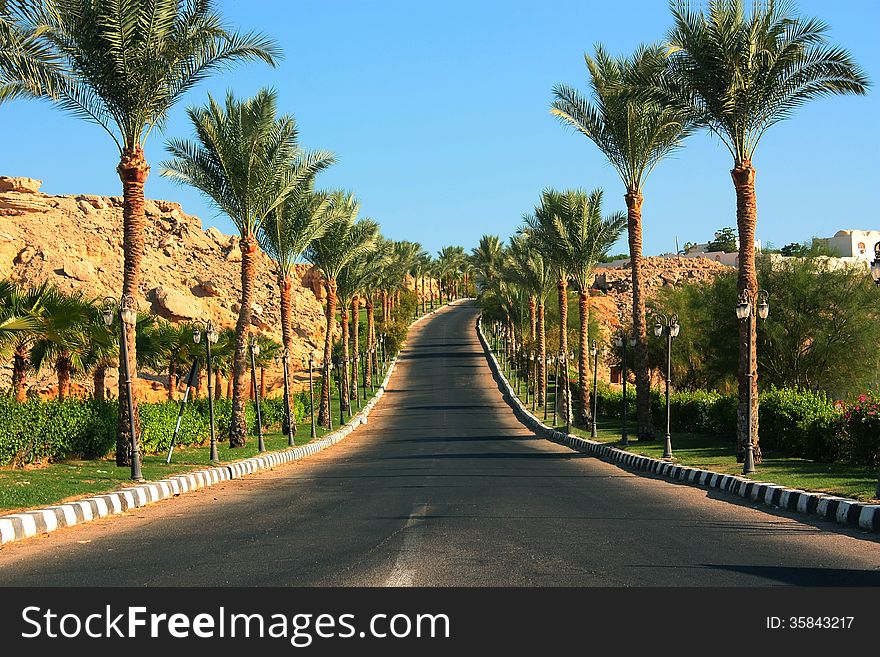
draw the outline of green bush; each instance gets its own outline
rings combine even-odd
[[[843,414],[843,421],[847,429],[848,437],[849,460],[855,463],[864,464],[874,467],[880,466],[880,393],[873,392],[866,395],[862,395],[849,405]]]
[[[822,392],[803,391],[787,388],[782,389],[772,387],[762,392],[759,419],[761,441],[765,448],[793,453],[814,460],[831,462],[849,459],[844,416],[831,400]]]

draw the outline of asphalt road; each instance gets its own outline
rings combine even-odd
[[[128,513],[0,548],[0,585],[474,585],[583,585],[588,586],[695,585],[880,585],[880,552],[876,538],[827,523],[759,509],[718,493],[637,475],[535,437],[517,422],[493,381],[475,332],[476,307],[464,305],[444,310],[414,329],[387,393],[365,425],[340,444],[306,460]]]

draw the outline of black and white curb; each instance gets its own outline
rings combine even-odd
[[[270,453],[153,482],[136,485],[117,491],[67,503],[0,517],[0,545],[42,534],[145,506],[172,497],[217,484],[308,457],[341,441],[362,424],[366,424],[369,413],[384,393],[396,364],[397,359],[393,359],[379,388],[364,408],[347,423],[336,431],[302,446]],[[446,307],[469,300],[460,299],[438,307],[413,321],[413,326]]]
[[[525,407],[504,375],[483,333],[481,321],[477,321],[478,334],[494,375],[499,382],[505,397],[520,421],[537,434],[547,439],[639,472],[644,472],[688,484],[718,489],[758,503],[834,521],[843,526],[856,527],[875,532],[880,531],[880,505],[862,503],[852,499],[788,488],[773,483],[759,482],[740,476],[722,474],[636,454],[592,440],[566,434],[544,424]]]

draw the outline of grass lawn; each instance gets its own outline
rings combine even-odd
[[[0,516],[25,509],[45,506],[116,490],[130,484],[130,468],[117,468],[113,458],[93,460],[67,460],[29,469],[0,467]],[[202,446],[179,446],[175,448],[171,464],[165,464],[166,453],[143,456],[142,471],[146,480],[153,481],[189,471],[209,467],[210,446],[206,444]],[[218,453],[221,464],[258,455],[258,439],[251,435],[245,448],[229,449],[228,436],[218,434]],[[279,432],[264,434],[267,451],[275,451],[287,448],[288,438]],[[295,444],[300,445],[310,442],[311,427],[310,417],[298,420]],[[338,396],[333,400],[333,428],[339,427],[339,403]],[[327,434],[327,429],[316,426],[317,437]],[[359,399],[355,408],[356,412],[366,403]]]
[[[871,468],[839,463],[823,463],[766,451],[763,463],[757,465],[757,472],[748,478],[758,481],[775,483],[783,486],[805,490],[839,495],[865,501],[875,500],[878,472]],[[726,474],[741,474],[742,464],[736,462],[734,446],[730,441],[711,434],[673,433],[671,437],[674,461],[681,464]],[[655,458],[662,458],[666,438],[658,433],[658,438],[650,442],[636,441],[631,434],[627,449],[631,452]],[[623,433],[619,420],[604,421],[600,419],[598,429],[598,441],[618,446]],[[590,437],[590,430],[574,427],[571,433],[584,437]],[[551,386],[548,394],[551,403],[546,424],[552,424],[552,409],[553,395]],[[564,430],[564,421],[560,414],[555,425],[558,430]],[[543,407],[539,407],[536,416],[543,420]],[[521,389],[524,395],[524,384]]]

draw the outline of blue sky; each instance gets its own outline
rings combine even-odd
[[[281,109],[297,117],[303,146],[334,151],[340,162],[321,176],[319,186],[351,189],[361,198],[364,215],[377,219],[388,238],[417,240],[433,253],[446,243],[473,247],[484,232],[509,236],[546,187],[604,187],[607,211],[624,210],[623,190],[618,177],[591,143],[560,125],[548,112],[553,84],[563,82],[585,89],[587,77],[582,55],[600,41],[615,53],[626,54],[641,42],[661,40],[670,23],[666,0],[574,1],[465,1],[221,0],[220,8],[233,26],[267,32],[280,42],[286,57],[276,70],[259,63],[238,67],[197,87],[172,111],[166,134],[152,134],[146,148],[153,170],[147,184],[147,196],[181,201],[185,210],[228,233],[235,228],[193,190],[175,185],[158,176],[167,136],[190,136],[183,108],[230,89],[244,97],[267,85],[278,89]],[[867,97],[836,97],[812,102],[766,135],[755,158],[759,208],[758,238],[778,245],[829,235],[842,228],[879,228],[876,212],[880,199],[880,144],[878,92],[874,88]],[[0,174],[41,178],[47,193],[121,195],[115,146],[99,128],[70,117],[43,103],[16,101],[0,108],[4,128],[0,156]],[[729,152],[716,140],[701,133],[655,171],[644,190],[645,252],[651,254],[674,250],[676,241],[707,241],[718,227],[736,225]],[[880,6],[875,0],[800,0],[798,13],[820,17],[831,25],[831,41],[846,46],[876,84],[880,61],[876,35]]]

